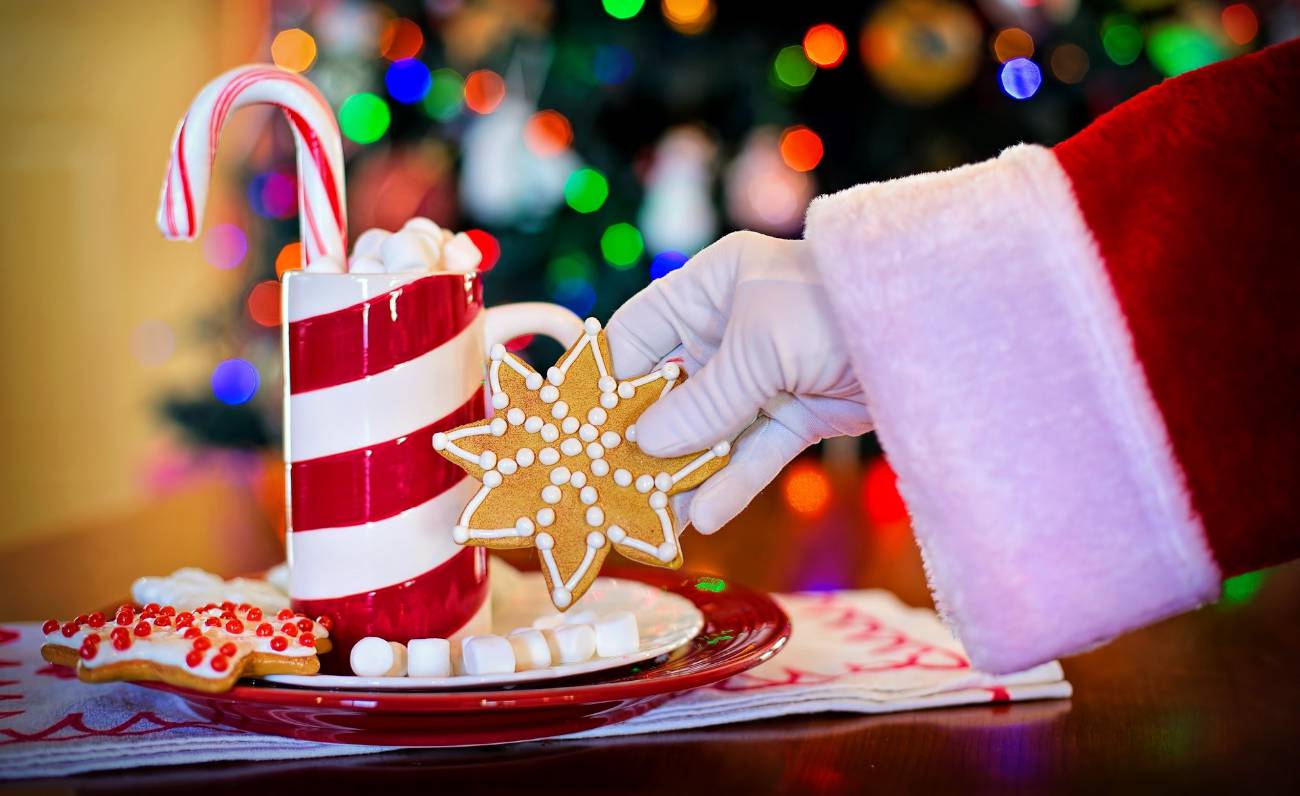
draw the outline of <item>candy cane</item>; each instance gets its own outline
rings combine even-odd
[[[333,112],[318,90],[303,77],[270,65],[253,64],[235,68],[210,82],[197,96],[177,127],[159,206],[158,223],[166,239],[193,240],[199,233],[220,132],[231,112],[249,104],[269,104],[281,108],[290,124],[296,141],[300,221],[304,266],[321,258],[336,258],[337,266],[329,270],[346,270],[346,214],[342,148],[339,131]]]

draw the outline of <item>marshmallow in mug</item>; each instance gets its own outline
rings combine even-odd
[[[310,262],[305,270],[314,273],[351,273],[448,272],[473,273],[482,261],[482,254],[466,233],[452,233],[441,228],[430,219],[417,217],[410,220],[396,233],[376,228],[365,231],[356,240],[347,267],[335,258],[323,257]]]

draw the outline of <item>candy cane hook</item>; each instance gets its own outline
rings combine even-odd
[[[178,125],[160,200],[157,222],[166,239],[192,240],[199,234],[211,176],[211,170],[222,128],[231,112],[247,105],[268,104],[281,108],[290,124],[296,142],[299,209],[304,266],[323,258],[332,258],[338,266],[321,270],[346,270],[346,200],[341,139],[334,113],[317,89],[303,77],[271,65],[255,64],[234,68],[203,87]]]

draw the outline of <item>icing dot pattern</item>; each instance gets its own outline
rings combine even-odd
[[[544,376],[503,348],[492,349],[487,382],[493,406],[510,407],[490,419],[471,423],[435,436],[435,450],[482,482],[459,517],[453,537],[458,543],[502,549],[536,547],[554,604],[563,611],[589,588],[610,548],[639,563],[678,568],[683,560],[668,496],[694,488],[726,464],[730,444],[670,459],[651,458],[636,445],[633,424],[642,412],[681,383],[686,375],[674,361],[645,375],[620,381],[613,378],[607,342],[598,320],[587,319],[582,335]]]

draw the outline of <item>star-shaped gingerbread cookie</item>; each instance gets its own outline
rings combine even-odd
[[[668,496],[694,488],[727,463],[731,446],[726,440],[705,451],[668,459],[654,458],[637,447],[635,422],[644,410],[686,379],[680,365],[670,362],[644,376],[619,382],[613,377],[608,346],[599,321],[589,317],[580,338],[543,377],[499,344],[492,349],[487,380],[495,413],[492,418],[433,435],[433,448],[483,483],[466,506],[452,534],[458,543],[500,549],[537,547],[553,604],[562,611],[578,600],[594,580],[611,546],[633,561],[677,569],[683,560]]]

